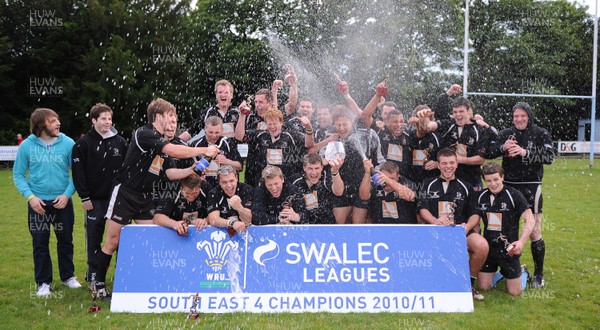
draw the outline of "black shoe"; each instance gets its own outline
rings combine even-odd
[[[484,296],[475,289],[475,287],[472,287],[472,289],[473,299],[476,300],[480,301],[484,300]]]
[[[545,286],[545,281],[543,275],[534,275],[533,279],[530,286],[533,289],[544,288]]]
[[[92,295],[95,295],[96,299],[102,301],[106,301],[110,302],[112,297],[112,296],[107,290],[104,282],[92,282],[90,284],[92,288]]]
[[[100,288],[102,289],[97,289],[97,299],[101,301],[110,302],[112,298],[112,294],[107,291],[106,288]]]

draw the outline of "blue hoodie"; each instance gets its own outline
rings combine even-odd
[[[36,135],[32,134],[19,146],[13,170],[13,180],[15,185],[21,194],[26,198],[33,194],[37,197],[43,200],[53,200],[60,195],[65,195],[70,198],[74,194],[75,190],[70,173],[72,148],[75,143],[72,139],[62,133],[60,133],[56,141],[47,147]],[[28,177],[26,177],[26,172],[29,172]]]

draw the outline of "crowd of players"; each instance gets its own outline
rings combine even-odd
[[[388,86],[380,82],[368,104],[362,110],[351,96],[348,84],[342,80],[336,88],[346,102],[332,107],[314,102],[308,97],[299,99],[295,74],[290,70],[283,81],[275,80],[272,88],[258,90],[252,99],[233,106],[234,87],[228,80],[221,80],[215,83],[216,104],[201,111],[187,130],[177,134],[177,113],[174,105],[161,98],[153,100],[147,108],[148,123],[134,131],[129,142],[118,135],[112,124],[112,110],[105,104],[96,104],[90,112],[93,128],[73,145],[71,154],[73,182],[86,212],[87,281],[99,298],[110,298],[106,285],[106,273],[118,244],[121,227],[130,223],[155,224],[171,228],[180,235],[187,235],[190,224],[200,231],[208,225],[227,228],[231,234],[246,231],[248,226],[274,224],[414,224],[459,225],[465,227],[474,299],[484,299],[474,284],[477,278],[480,289],[490,289],[500,277],[505,277],[509,294],[519,295],[528,272],[520,266],[519,256],[529,237],[535,269],[531,284],[534,289],[544,287],[543,268],[545,249],[541,228],[543,164],[551,164],[554,158],[550,134],[535,124],[533,111],[527,103],[518,102],[512,110],[512,126],[499,132],[473,111],[469,100],[461,96],[461,86],[453,85],[439,97],[433,109],[425,105],[417,105],[407,119],[393,102],[385,100]],[[21,154],[20,147],[15,165],[15,183],[29,203],[30,220],[57,197],[38,198],[31,175],[33,168],[30,155]],[[45,239],[37,239],[32,227],[36,281],[40,287],[51,282],[51,263],[44,248]],[[32,135],[28,138],[48,147],[66,137],[57,131],[34,131],[34,118],[32,114]],[[75,279],[70,266],[64,271],[60,260],[62,281],[71,287]],[[289,85],[287,104],[279,106],[277,97],[284,83]],[[247,159],[243,159],[237,149],[240,142],[248,145]],[[72,196],[69,183],[57,196]],[[195,166],[203,156],[209,164],[200,170]],[[67,237],[58,241],[69,245],[72,266],[72,244]],[[502,166],[485,160],[502,157]],[[45,114],[45,120],[59,117],[53,112]],[[524,221],[523,231],[518,231],[521,217]],[[243,183],[238,178],[245,166]],[[29,183],[24,175],[29,167]],[[202,130],[205,136],[194,139]],[[329,152],[334,143],[337,150]],[[106,242],[101,245],[106,230]]]

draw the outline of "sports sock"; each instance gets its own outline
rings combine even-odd
[[[521,279],[522,286],[522,290],[525,291],[526,289],[529,278],[528,273],[526,272],[522,272]]]
[[[96,278],[97,282],[102,282],[102,283],[106,281],[106,276],[112,257],[112,255],[108,255],[101,250],[97,252],[97,254],[98,266]]]
[[[494,275],[493,279],[492,280],[491,286],[494,287],[496,286],[498,282],[504,278],[504,276],[499,272],[501,271],[497,271]]]
[[[534,271],[534,275],[543,275],[544,260],[545,254],[545,243],[542,237],[539,240],[531,242],[531,246],[532,256],[535,268]]]

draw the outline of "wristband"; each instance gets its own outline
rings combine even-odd
[[[351,99],[351,98],[350,94],[343,94],[344,99],[348,100]]]
[[[311,135],[315,132],[314,131],[313,129],[308,130],[310,129],[308,129],[305,131],[307,135]]]
[[[334,177],[339,175],[339,172],[335,173],[330,174],[333,176],[331,177]]]
[[[27,203],[28,202],[34,198],[35,197],[37,197],[33,194],[29,195],[26,199]]]
[[[228,228],[229,227],[233,227],[233,224],[237,221],[234,219],[229,219],[227,223]]]

